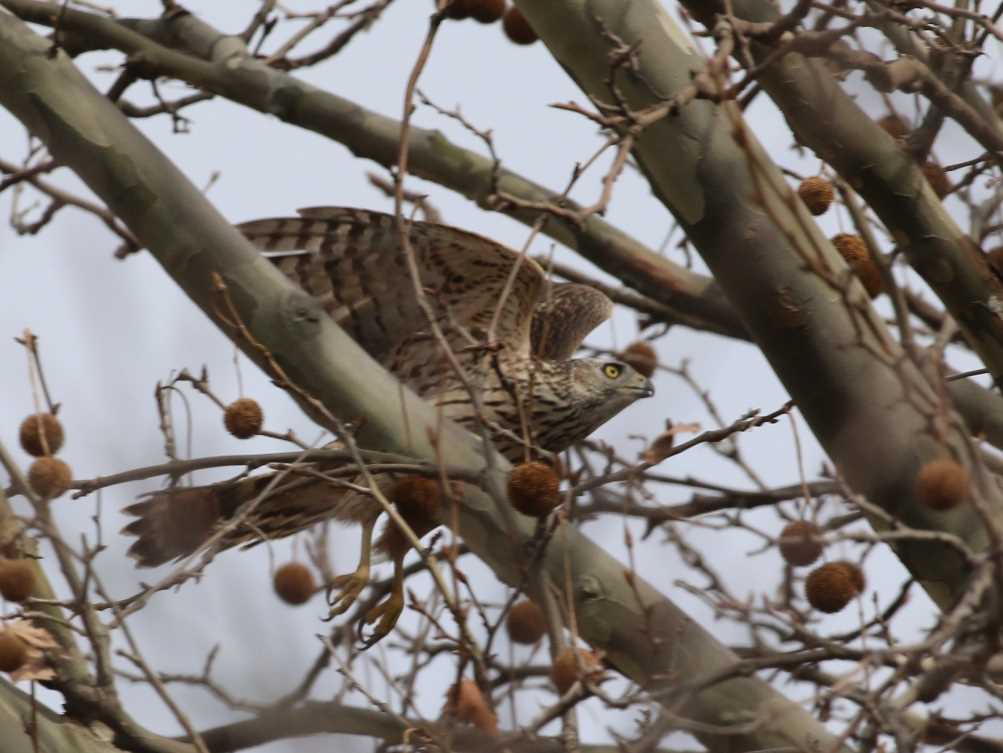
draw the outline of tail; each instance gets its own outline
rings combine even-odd
[[[276,474],[263,474],[238,481],[198,487],[179,487],[150,493],[122,511],[137,518],[122,528],[122,533],[138,537],[127,552],[140,567],[155,567],[194,553],[211,535],[218,526],[232,518],[243,505],[259,496],[274,480]],[[326,518],[334,517],[346,522],[359,521],[379,513],[379,509],[367,497],[332,485],[316,478],[292,475],[274,486],[243,524],[227,534],[220,544],[221,550],[240,545],[252,546],[265,540],[281,538],[301,531]]]
[[[236,482],[197,487],[179,487],[147,494],[139,501],[125,508],[122,512],[137,517],[122,529],[122,533],[138,537],[127,552],[140,567],[155,567],[193,553],[204,543],[218,525],[233,515],[241,505],[255,496],[269,479],[267,475]],[[236,540],[226,544],[227,548],[240,542]]]

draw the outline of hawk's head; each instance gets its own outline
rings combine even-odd
[[[583,438],[638,399],[654,395],[652,382],[629,365],[620,361],[597,359],[574,359],[564,363],[568,371],[568,394],[563,398],[570,410],[569,421],[572,425],[573,441]]]

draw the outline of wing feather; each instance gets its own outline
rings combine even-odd
[[[613,305],[606,293],[586,285],[570,283],[552,285],[548,294],[537,306],[533,316],[531,330],[532,352],[537,358],[559,361],[571,358],[589,332],[612,315]]]
[[[428,331],[427,319],[420,308],[393,215],[357,209],[322,207],[300,210],[301,217],[256,220],[236,226],[258,247],[264,251],[284,274],[321,301],[328,313],[368,352],[390,369],[394,367],[394,353],[402,344]],[[486,238],[448,226],[416,221],[410,224],[408,236],[415,255],[422,288],[455,349],[485,338],[497,306],[501,306],[495,335],[499,345],[529,354],[531,324],[535,307],[544,296],[546,284],[542,269],[532,260]],[[517,267],[509,294],[502,301],[502,292],[511,273]]]

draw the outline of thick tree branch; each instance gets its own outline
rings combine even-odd
[[[963,463],[973,458],[964,432],[923,375],[894,342],[856,284],[836,295],[843,263],[761,147],[733,104],[694,101],[672,116],[649,125],[638,140],[635,152],[656,193],[681,222],[827,452],[854,489],[912,528],[949,532],[962,538],[973,551],[985,552],[1002,518],[996,485],[987,484],[975,495],[979,503],[944,516],[913,502],[916,473],[926,460],[948,453]],[[627,106],[638,113],[665,101],[707,68],[663,9],[654,0],[636,0],[627,6],[614,0],[519,0],[517,4],[556,57],[588,95],[608,102],[612,85]],[[935,543],[915,542],[895,547],[905,564],[943,609],[964,595],[970,574],[963,560]],[[631,69],[612,74],[599,49],[634,51]]]
[[[772,61],[760,69],[756,78],[780,109],[797,138],[838,171],[878,215],[910,263],[938,295],[998,383],[1003,379],[1003,319],[998,312],[1003,301],[1003,284],[991,270],[981,249],[957,226],[927,182],[912,156],[865,114],[853,98],[846,94],[822,61],[805,57],[796,52],[775,56],[773,47],[751,41],[750,49],[757,63]],[[780,17],[774,5],[760,0],[738,0],[727,7],[740,18],[749,22],[772,23]],[[725,13],[724,3],[683,0],[683,5],[710,29],[714,26],[718,14]],[[1003,138],[990,124],[984,123],[972,107],[951,94],[957,112],[964,110],[966,121],[978,123],[992,144],[999,144]],[[945,86],[927,71],[923,93],[944,92]],[[947,106],[942,96],[937,104]]]

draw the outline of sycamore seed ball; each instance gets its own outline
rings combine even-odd
[[[506,11],[502,21],[504,31],[509,40],[516,44],[523,45],[528,45],[533,43],[539,38],[522,13],[517,7],[513,6]]]
[[[833,566],[842,570],[849,577],[855,588],[858,594],[864,592],[866,585],[866,579],[863,570],[856,564],[852,562],[844,560],[832,562]]]
[[[439,482],[435,479],[417,475],[410,475],[401,478],[396,482],[389,495],[390,499],[396,504],[403,517],[410,523],[412,518],[433,518],[437,515],[442,503],[442,490]]]
[[[28,661],[28,648],[26,644],[9,630],[1,630],[0,635],[0,671],[11,673],[21,668]]]
[[[806,566],[815,562],[822,554],[823,546],[820,539],[821,531],[815,524],[807,521],[795,521],[785,526],[780,535],[779,546],[780,553],[786,562],[793,566]]]
[[[64,443],[64,433],[60,422],[56,416],[50,413],[39,413],[27,417],[21,424],[19,430],[19,438],[22,448],[31,455],[38,457],[57,453]]]
[[[504,16],[506,9],[506,0],[470,0],[470,6],[469,15],[476,20],[484,24],[492,23],[500,19]]]
[[[578,665],[582,666],[585,679],[595,680],[601,672],[601,664],[597,656],[591,651],[566,647],[554,659],[551,671],[551,679],[558,691],[562,696],[583,676],[579,674]]]
[[[549,514],[561,501],[558,477],[553,468],[541,462],[531,462],[518,465],[511,471],[508,482],[509,499],[513,507],[523,514],[534,517],[543,517]]]
[[[33,491],[40,496],[49,499],[53,499],[60,496],[68,490],[72,481],[72,472],[68,464],[58,458],[49,456],[37,458],[28,469],[28,481]]]
[[[863,591],[865,583],[863,574],[859,567],[853,563],[841,561],[822,565],[810,573],[805,582],[806,598],[814,608],[827,613],[837,613],[847,606],[853,598]]]
[[[247,439],[257,434],[263,426],[263,412],[259,404],[252,398],[240,398],[226,407],[224,415],[224,423],[228,432],[235,437],[241,439]]]
[[[291,605],[300,605],[309,601],[316,589],[314,578],[310,569],[301,563],[295,562],[289,562],[277,569],[274,575],[273,586],[276,593],[282,600]]]
[[[490,735],[494,736],[498,735],[498,728],[497,717],[488,704],[476,683],[469,679],[463,679],[457,684],[451,687],[447,693],[445,711],[459,720],[471,724]]]
[[[904,138],[909,134],[910,130],[904,119],[900,116],[894,113],[890,113],[877,121],[878,125],[892,137],[898,139]]]
[[[657,355],[655,350],[648,342],[641,340],[630,344],[623,352],[619,354],[619,358],[645,377],[650,378],[654,372],[657,366]]]
[[[993,271],[1002,278],[1003,276],[1003,246],[998,246],[986,252],[987,261]]]
[[[879,267],[872,257],[867,246],[860,236],[851,234],[839,234],[830,239],[834,246],[863,285],[868,294],[873,298],[880,294],[883,286]]]
[[[819,216],[825,213],[835,198],[832,183],[824,178],[816,176],[803,180],[796,191],[813,216]]]
[[[926,463],[920,470],[915,481],[915,494],[920,503],[934,510],[941,511],[949,510],[966,501],[969,495],[969,476],[967,470],[953,459],[939,458]]]
[[[540,607],[530,600],[526,599],[513,605],[506,618],[506,626],[510,639],[516,643],[531,645],[536,643],[546,634],[546,622],[544,614]]]
[[[470,17],[472,8],[474,4],[475,0],[454,0],[445,10],[445,17],[457,20],[461,20]]]
[[[35,587],[35,570],[30,560],[0,560],[0,594],[6,601],[22,603],[33,594]]]
[[[952,188],[952,183],[945,170],[938,164],[932,161],[928,161],[921,166],[921,170],[936,195],[941,199],[951,192]]]

